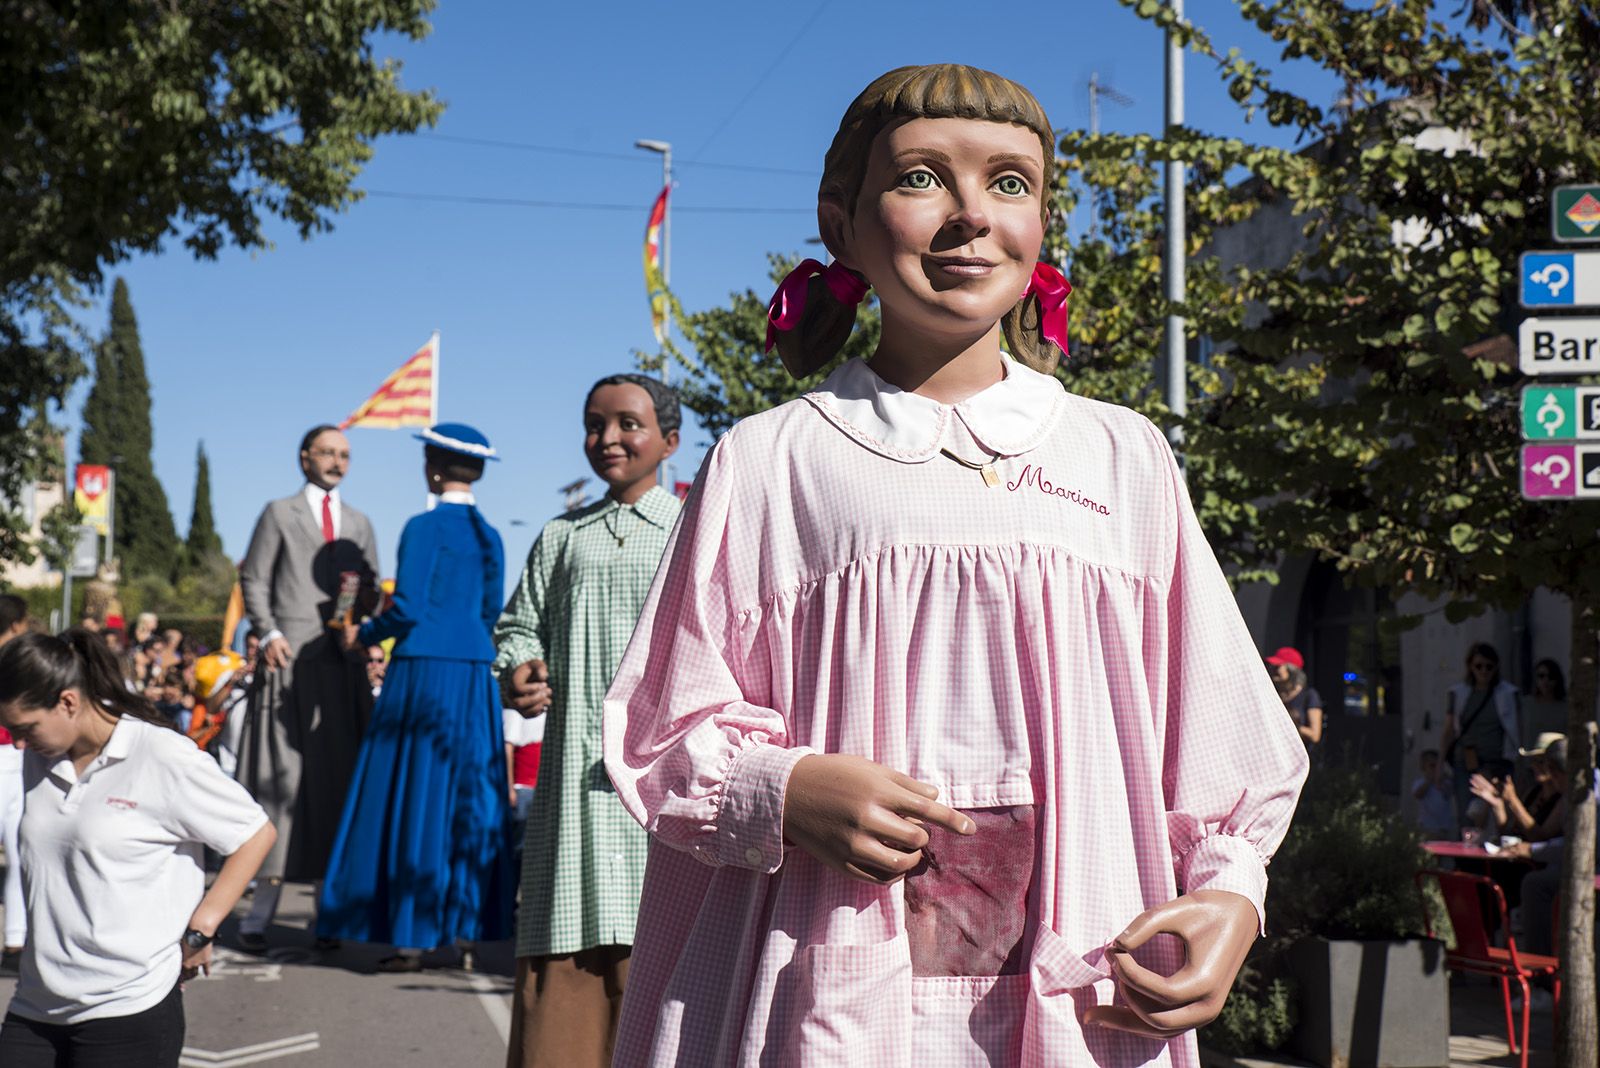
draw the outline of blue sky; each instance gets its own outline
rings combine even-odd
[[[368,191],[636,206],[637,211],[580,210],[369,197],[307,243],[279,227],[275,249],[196,263],[178,246],[113,267],[130,284],[152,387],[156,466],[182,532],[191,512],[195,445],[203,439],[210,457],[216,521],[229,554],[242,555],[262,503],[299,487],[294,446],[310,424],[340,421],[436,329],[442,333],[442,415],[483,429],[505,457],[480,485],[480,505],[505,537],[513,574],[542,523],[560,510],[559,486],[589,473],[581,455],[580,407],[587,385],[603,374],[632,369],[631,350],[652,345],[639,261],[645,214],[660,185],[660,157],[631,148],[640,137],[672,141],[677,169],[672,238],[673,287],[689,310],[721,303],[732,290],[766,288],[766,253],[807,250],[821,159],[846,105],[873,77],[900,64],[957,61],[997,70],[1031,88],[1059,128],[1088,125],[1087,82],[1092,71],[1135,101],[1132,107],[1103,106],[1105,130],[1159,132],[1163,119],[1162,36],[1113,0],[1089,0],[1016,8],[932,0],[915,5],[807,0],[783,6],[738,2],[570,4],[443,2],[426,41],[386,43],[410,88],[431,87],[449,104],[435,133],[382,139],[359,185]],[[401,526],[424,502],[419,445],[405,432],[356,429],[346,499],[373,517],[388,573]],[[1189,125],[1216,132],[1245,131],[1207,61],[1189,56]],[[1217,41],[1275,66],[1276,51],[1223,0],[1189,0],[1188,11]],[[690,423],[677,475],[690,479],[708,436]],[[454,138],[518,142],[610,155],[586,156],[464,143]],[[64,412],[72,460],[85,380]],[[1287,83],[1329,103],[1331,91],[1302,71]],[[98,335],[105,327],[109,287],[85,318]]]

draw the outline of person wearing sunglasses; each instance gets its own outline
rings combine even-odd
[[[1452,771],[1458,822],[1467,823],[1467,810],[1472,800],[1470,784],[1473,775],[1491,759],[1516,760],[1521,737],[1520,694],[1516,687],[1501,678],[1499,652],[1488,642],[1475,642],[1468,649],[1465,678],[1447,692],[1447,708],[1440,741],[1441,759],[1438,772],[1442,776],[1447,766]]]

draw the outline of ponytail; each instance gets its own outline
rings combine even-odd
[[[854,328],[857,316],[857,305],[844,303],[834,293],[821,274],[811,276],[807,284],[804,311],[796,329],[775,332],[775,345],[785,368],[797,380],[807,377],[826,367],[842,351]]]
[[[127,716],[161,726],[172,727],[147,698],[128,690],[115,657],[99,635],[82,628],[72,628],[57,636],[27,633],[0,647],[0,705],[18,704],[28,708],[53,708],[66,690],[79,690],[87,704],[118,718]]]

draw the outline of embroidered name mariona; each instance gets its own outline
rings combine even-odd
[[[1109,507],[1082,495],[1078,490],[1054,485],[1044,477],[1042,469],[1029,463],[1015,482],[1007,483],[1007,490],[1014,492],[1030,483],[1042,492],[1079,505],[1101,515],[1111,515]]]

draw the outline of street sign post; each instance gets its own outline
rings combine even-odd
[[[1522,307],[1563,307],[1600,306],[1600,251],[1535,251],[1522,253],[1519,259]]]
[[[1554,318],[1531,318],[1524,319],[1519,329],[1519,366],[1522,373],[1529,375],[1575,375],[1600,373],[1600,318],[1588,317]]]
[[[1562,243],[1600,241],[1600,184],[1580,184],[1555,187],[1552,198],[1552,237]]]
[[[93,525],[81,524],[73,527],[71,549],[63,572],[62,591],[63,595],[62,620],[63,628],[71,625],[71,601],[72,579],[76,577],[93,577],[96,573],[100,554],[99,533]]]

